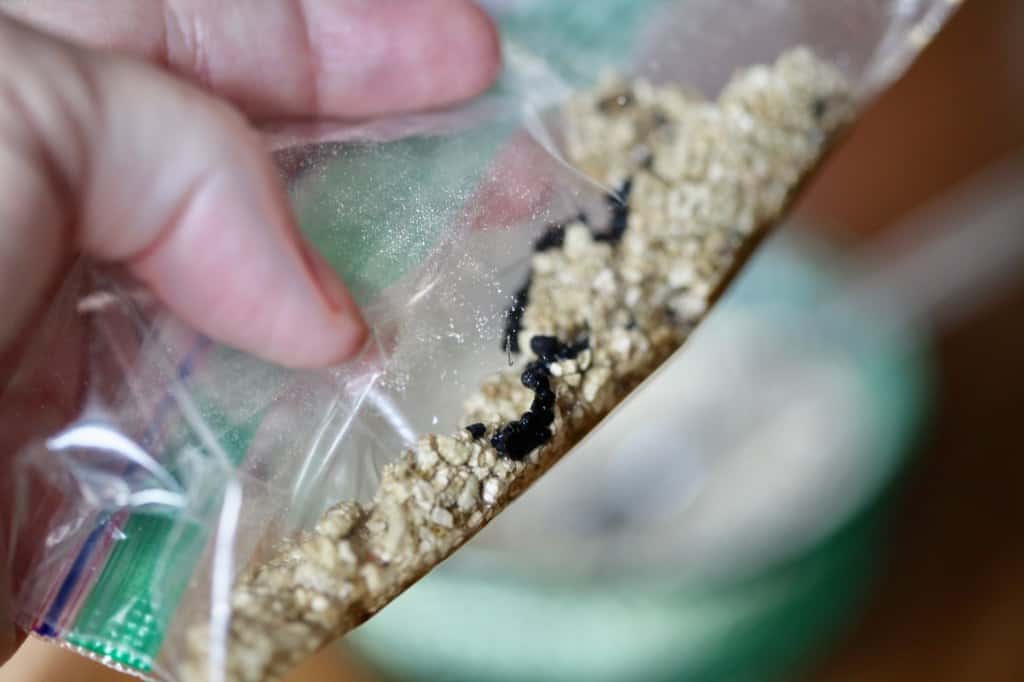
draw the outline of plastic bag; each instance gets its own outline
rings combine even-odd
[[[22,407],[35,431],[20,439],[17,475],[9,482],[14,534],[11,562],[31,567],[15,598],[20,625],[129,672],[161,679],[259,679],[279,675],[300,657],[377,609],[486,522],[487,512],[468,522],[438,502],[427,515],[443,537],[453,523],[470,525],[400,575],[380,571],[394,556],[347,557],[346,533],[376,521],[357,518],[377,495],[385,467],[426,434],[454,434],[465,426],[463,402],[510,364],[518,339],[509,319],[524,315],[524,286],[538,237],[597,243],[575,232],[543,232],[584,212],[588,223],[615,231],[631,187],[606,157],[581,164],[579,151],[616,128],[567,130],[560,107],[605,106],[574,94],[593,87],[609,69],[658,84],[677,84],[713,103],[738,70],[776,63],[776,71],[748,70],[733,95],[741,99],[779,69],[807,69],[843,104],[843,117],[892,81],[940,26],[955,3],[944,0],[748,0],[564,1],[498,0],[486,3],[503,29],[505,72],[490,93],[459,109],[353,124],[325,122],[267,130],[303,228],[364,306],[374,339],[357,361],[319,372],[287,371],[211,342],[189,329],[121,275],[81,263],[63,285],[20,375],[72,390],[74,397]],[[325,614],[352,595],[281,585],[281,596],[238,588],[315,550],[324,565],[353,560],[354,580],[369,595],[354,613],[293,626],[297,605]],[[502,505],[552,462],[538,459],[536,445],[523,453],[507,439],[511,477],[495,483],[459,474],[457,491],[449,481],[423,481],[451,497],[448,507]],[[559,339],[547,366],[589,357],[586,339]],[[647,84],[618,92],[604,80],[610,107],[626,107]],[[262,630],[238,615],[255,597],[268,615]],[[444,456],[448,441],[431,440],[408,457]],[[405,529],[386,519],[376,530],[387,547]],[[24,538],[46,536],[44,553],[28,555]],[[495,411],[510,423],[525,409],[514,404]],[[518,348],[517,374],[538,348]],[[66,359],[51,352],[60,343],[82,352]],[[774,200],[782,209],[795,188],[786,184]],[[485,445],[502,432],[502,423],[487,424]],[[832,103],[822,99],[814,116],[826,116]],[[794,48],[803,48],[790,62],[776,62]],[[534,472],[519,482],[519,464]],[[618,398],[593,413],[599,418]]]

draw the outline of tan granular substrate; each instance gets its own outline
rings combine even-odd
[[[800,47],[784,54],[772,66],[757,66],[738,72],[714,103],[676,88],[612,79],[568,102],[563,112],[568,158],[587,174],[616,188],[631,177],[628,228],[618,243],[597,240],[582,222],[568,225],[562,246],[534,254],[528,305],[522,317],[519,345],[528,356],[532,335],[553,335],[564,341],[589,338],[589,349],[548,366],[556,401],[552,440],[519,462],[499,455],[488,440],[504,423],[518,419],[530,406],[534,393],[520,383],[521,366],[499,373],[466,402],[466,423],[484,422],[488,434],[475,441],[465,429],[448,436],[430,434],[386,466],[372,504],[342,503],[326,512],[313,530],[280,544],[269,561],[250,567],[238,580],[232,595],[224,680],[252,682],[278,678],[297,662],[368,618],[464,543],[553,464],[683,343],[761,232],[777,220],[803,177],[819,160],[833,134],[851,117],[852,103],[848,88],[837,71]],[[209,626],[201,623],[188,632],[189,657],[180,670],[185,681],[208,680]]]

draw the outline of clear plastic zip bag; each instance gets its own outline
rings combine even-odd
[[[303,229],[361,302],[373,334],[358,360],[326,371],[285,371],[195,334],[123,276],[82,262],[63,285],[13,386],[33,382],[54,392],[10,408],[25,416],[26,433],[6,434],[19,462],[8,493],[13,518],[11,560],[26,577],[15,596],[20,625],[129,672],[161,679],[256,680],[277,677],[300,658],[363,620],[456,548],[533,481],[679,345],[756,239],[779,215],[849,117],[898,76],[954,8],[949,0],[747,0],[603,0],[589,3],[497,0],[487,3],[503,33],[505,69],[493,90],[461,108],[361,123],[314,122],[266,131]],[[762,113],[730,123],[756,166],[775,132],[808,147],[783,173],[761,168],[759,184],[726,187],[741,205],[759,204],[721,218],[737,236],[698,301],[686,273],[675,272],[677,296],[662,312],[671,331],[643,338],[653,350],[622,377],[607,371],[596,389],[600,355],[634,328],[605,335],[587,320],[560,323],[556,303],[540,301],[539,282],[559,279],[537,267],[561,268],[562,253],[613,254],[631,247],[636,224],[657,215],[648,176],[677,173],[675,184],[705,192],[705,207],[715,208],[716,179],[685,180],[695,149],[682,159],[644,148],[649,131],[668,126],[674,144],[729,107]],[[806,100],[798,117],[771,108],[780,94]],[[566,399],[594,392],[574,427]],[[629,294],[621,279],[606,286],[609,300]],[[639,114],[617,123],[615,110],[647,107]],[[637,219],[628,212],[646,201],[649,210]],[[702,151],[713,163],[719,150],[712,144]],[[597,281],[587,300],[604,295]]]

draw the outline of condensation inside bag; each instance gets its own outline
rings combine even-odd
[[[196,335],[122,277],[83,265],[70,277],[41,334],[40,349],[68,335],[63,316],[74,315],[86,341],[76,376],[83,377],[77,401],[53,417],[62,424],[21,449],[15,487],[15,533],[47,534],[46,557],[15,557],[35,567],[16,600],[21,625],[129,671],[178,680],[177,664],[189,656],[185,633],[197,622],[214,645],[204,666],[224,670],[231,590],[242,569],[273,554],[273,544],[315,524],[326,509],[341,501],[369,502],[378,488],[382,467],[426,433],[450,433],[461,427],[465,400],[510,361],[502,346],[510,300],[526,279],[533,244],[546,227],[585,212],[594,225],[605,225],[615,210],[605,195],[622,190],[609,180],[569,166],[558,109],[573,93],[595,84],[605,69],[686,87],[713,101],[737,69],[774,62],[783,51],[802,44],[840,69],[860,104],[891,81],[940,25],[953,4],[944,0],[911,2],[850,0],[831,2],[607,1],[588,3],[497,0],[488,4],[502,28],[506,69],[493,91],[460,109],[351,125],[321,123],[268,130],[302,227],[363,303],[374,337],[359,360],[331,370],[299,372],[273,367]],[[47,363],[41,351],[30,362]]]

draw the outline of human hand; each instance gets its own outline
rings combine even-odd
[[[123,265],[186,321],[213,338],[287,366],[321,366],[344,360],[361,347],[367,329],[344,286],[301,238],[272,165],[250,120],[308,116],[358,117],[443,105],[478,93],[493,81],[499,61],[496,33],[485,15],[468,0],[297,0],[260,4],[208,3],[198,0],[107,0],[102,6],[46,0],[0,1],[0,306],[0,468],[0,479],[7,482],[20,428],[6,429],[15,419],[1,409],[18,401],[9,384],[26,338],[76,254]],[[14,639],[8,611],[9,584],[0,561],[0,663],[10,652]],[[11,496],[0,489],[0,559],[6,559],[4,505]]]

